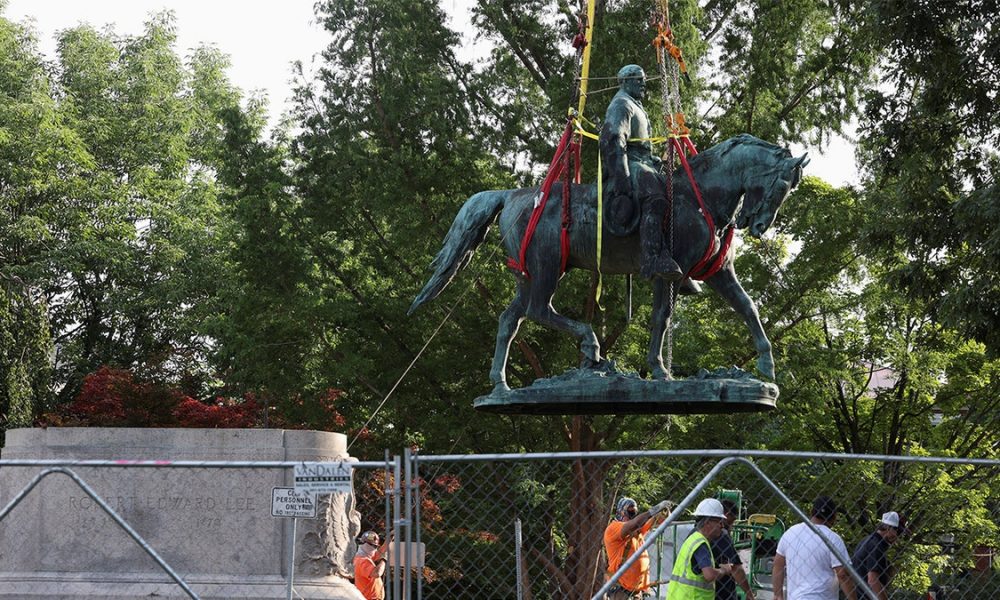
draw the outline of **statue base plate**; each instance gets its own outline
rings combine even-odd
[[[573,369],[557,377],[537,380],[527,387],[506,391],[497,391],[474,400],[474,408],[481,411],[503,414],[548,415],[631,414],[707,414],[760,412],[774,409],[779,393],[777,385],[755,379],[739,368],[719,369],[712,372],[702,369],[695,377],[679,380],[645,380],[635,373],[624,373],[618,370],[612,361],[603,361],[599,366],[588,369]]]

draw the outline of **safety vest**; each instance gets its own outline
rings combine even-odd
[[[703,544],[707,546],[711,555],[711,547],[706,537],[698,531],[694,531],[684,542],[677,554],[667,592],[667,600],[713,600],[715,596],[715,588],[714,583],[708,582],[700,572],[695,572],[691,565],[691,560],[696,549]],[[712,561],[714,565],[714,555]]]

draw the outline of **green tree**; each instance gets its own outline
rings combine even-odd
[[[170,15],[162,15],[149,22],[143,36],[114,39],[84,26],[62,32],[59,42],[60,111],[67,123],[80,137],[93,164],[73,182],[74,192],[59,213],[66,239],[52,256],[59,278],[52,292],[53,321],[59,334],[58,374],[65,383],[63,397],[72,397],[84,375],[106,363],[168,377],[195,368],[204,361],[206,341],[198,330],[218,280],[221,239],[210,234],[219,227],[220,209],[210,163],[197,160],[210,154],[194,152],[196,116],[202,108],[196,102],[206,94],[191,87],[191,76],[171,47],[175,38]],[[193,71],[209,69],[210,55],[202,51],[193,58]]]
[[[212,335],[226,314],[229,295],[235,286],[227,249],[236,234],[217,177],[225,147],[225,111],[240,111],[241,94],[226,80],[227,59],[213,49],[196,49],[186,65],[175,52],[172,15],[154,16],[140,36],[119,36],[82,26],[59,33],[57,61],[44,66],[29,31],[0,18],[0,87],[0,157],[0,282],[3,286],[5,313],[17,344],[49,346],[44,352],[20,352],[17,346],[3,348],[4,356],[44,357],[42,363],[28,370],[42,381],[52,375],[52,385],[34,385],[45,393],[31,402],[38,407],[57,389],[60,401],[74,398],[85,375],[106,364],[136,370],[145,377],[185,384],[189,393],[204,393],[214,376],[208,358],[215,347]],[[18,423],[31,422],[31,412],[20,415]]]
[[[885,42],[881,65],[883,84],[868,91],[859,155],[865,170],[866,208],[874,212],[868,237],[868,248],[895,266],[885,274],[891,285],[923,303],[930,318],[987,344],[992,355],[1000,348],[998,321],[1000,302],[996,221],[997,176],[1000,166],[996,149],[1000,140],[1000,119],[995,108],[1000,86],[1000,57],[997,28],[993,25],[994,3],[958,2],[941,4],[923,3],[906,7],[892,3],[873,3],[878,28],[875,33]]]
[[[0,285],[0,430],[30,426],[34,418],[46,408],[51,395],[50,385],[52,344],[43,306],[32,303],[30,297],[19,293],[16,287],[10,293],[5,285]]]
[[[25,28],[0,17],[0,424],[2,428],[30,425],[35,414],[44,409],[51,396],[50,386],[52,342],[46,308],[44,275],[47,271],[43,258],[58,241],[58,237],[49,224],[67,187],[60,173],[74,173],[85,159],[79,139],[65,126],[50,95],[51,83],[38,53],[34,36]]]
[[[278,139],[272,144],[262,140],[264,123],[262,112],[242,111],[237,102],[221,107],[220,115],[225,127],[219,154],[218,181],[226,187],[223,199],[231,224],[227,253],[231,289],[225,290],[228,300],[209,330],[218,344],[212,358],[215,368],[225,375],[225,386],[236,394],[252,391],[263,393],[265,399],[290,400],[309,386],[316,349],[322,340],[318,336],[316,306],[322,299],[316,285],[308,247],[297,230],[298,199],[290,192],[292,184],[287,170],[288,144]]]

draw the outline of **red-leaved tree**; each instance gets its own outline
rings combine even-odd
[[[249,428],[266,426],[291,429],[316,429],[330,431],[346,430],[346,420],[335,406],[344,394],[341,390],[330,388],[315,396],[297,395],[283,402],[268,401],[248,392],[241,398],[216,397],[210,401],[201,401],[167,384],[139,380],[128,370],[104,366],[85,377],[80,393],[71,403],[45,415],[37,423],[41,426],[151,427],[221,428]],[[270,410],[269,418],[265,421],[265,410]],[[368,439],[364,434],[359,439]]]
[[[45,426],[144,427],[233,428],[247,428],[260,426],[262,413],[254,395],[248,394],[239,400],[218,397],[211,403],[201,402],[168,385],[137,380],[133,374],[127,370],[105,366],[85,377],[81,390],[72,403],[42,417],[39,424]]]
[[[260,411],[255,399],[251,394],[247,394],[242,402],[235,402],[230,399],[218,398],[215,404],[206,404],[189,397],[183,399],[174,409],[173,414],[177,421],[178,426],[194,428],[249,428],[257,426],[259,421]]]

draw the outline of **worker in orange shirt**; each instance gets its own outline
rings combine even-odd
[[[615,518],[607,527],[604,534],[604,543],[608,561],[608,577],[614,574],[629,557],[633,555],[644,542],[644,535],[651,529],[653,517],[670,508],[672,503],[666,500],[655,505],[646,511],[639,513],[636,500],[623,496],[616,504]],[[648,597],[650,585],[649,574],[649,553],[645,551],[609,590],[608,600],[640,600]]]
[[[366,600],[385,600],[385,593],[383,579],[386,567],[385,553],[388,545],[388,541],[380,546],[378,533],[370,530],[363,533],[359,539],[359,548],[353,561],[355,576],[355,585]]]

